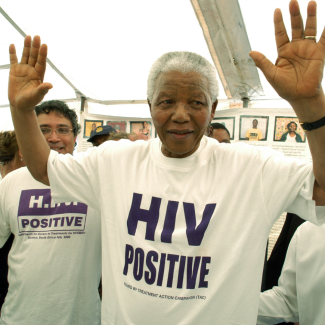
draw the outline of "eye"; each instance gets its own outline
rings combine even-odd
[[[51,131],[51,128],[48,128],[42,127],[40,128],[43,135],[47,135],[51,133],[52,129]]]
[[[65,135],[71,134],[70,133],[70,129],[65,127],[61,127],[57,129],[58,134]]]

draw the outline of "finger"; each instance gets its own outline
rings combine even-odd
[[[40,47],[37,59],[37,62],[35,66],[35,70],[39,73],[41,77],[41,81],[43,82],[44,77],[46,69],[47,48],[47,46],[46,44],[42,44],[42,46]]]
[[[289,8],[291,19],[292,37],[292,41],[299,40],[303,38],[304,33],[304,29],[303,22],[298,2],[295,0],[291,0],[289,4]]]
[[[317,5],[315,1],[310,1],[307,8],[307,16],[305,32],[305,36],[316,36],[317,34],[317,18],[316,13],[317,9]]]
[[[27,64],[30,52],[31,44],[31,36],[26,36],[24,42],[24,46],[21,61],[22,64]]]
[[[11,44],[9,48],[10,60],[10,64],[13,65],[18,63],[18,61],[16,53],[15,45],[13,44]]]
[[[269,60],[261,53],[256,51],[252,51],[250,52],[249,53],[250,57],[254,60],[255,65],[262,71],[266,78],[271,84],[271,86],[275,75],[276,69],[275,65]]]
[[[34,97],[35,99],[38,103],[42,101],[44,97],[48,92],[49,90],[53,88],[53,85],[49,83],[43,83],[37,87],[34,91]]]
[[[274,23],[275,33],[275,37],[277,48],[279,48],[281,47],[290,41],[287,34],[283,20],[282,14],[280,9],[276,9],[274,13]]]
[[[39,36],[35,36],[32,43],[30,51],[30,53],[28,61],[28,65],[34,67],[37,61],[40,45],[40,38]]]

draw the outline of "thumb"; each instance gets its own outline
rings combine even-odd
[[[275,66],[272,62],[265,57],[262,53],[256,51],[253,51],[249,52],[250,57],[252,58],[256,66],[261,70],[268,81],[271,82],[271,80],[274,75],[276,67]]]
[[[44,97],[48,92],[49,90],[53,88],[53,85],[49,83],[41,83],[35,90],[35,97],[36,97],[38,102],[42,101]]]

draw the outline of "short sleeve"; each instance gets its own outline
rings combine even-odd
[[[312,198],[315,179],[313,172],[312,164],[299,159],[285,157],[283,154],[274,151],[266,160],[263,166],[262,178],[264,199],[268,210],[273,212],[268,216],[272,225],[284,211],[293,213],[306,220],[318,225],[325,223],[325,207],[316,207],[315,202]],[[269,151],[265,150],[264,154]]]
[[[80,153],[73,157],[69,154],[63,155],[51,150],[47,167],[51,190],[51,195],[55,202],[67,202],[76,201],[84,203],[98,211],[100,205],[99,196],[95,194],[99,184],[98,165],[98,150],[92,150],[98,148],[93,148],[84,153]]]

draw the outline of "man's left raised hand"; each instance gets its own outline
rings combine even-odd
[[[278,54],[278,57],[274,66],[262,53],[254,51],[250,52],[251,57],[264,74],[266,78],[280,96],[292,104],[296,102],[313,100],[319,96],[324,96],[321,86],[325,57],[325,28],[320,38],[319,42],[310,37],[316,36],[316,2],[312,1],[308,4],[307,13],[306,27],[304,27],[297,0],[290,0],[289,9],[291,17],[292,37],[291,43],[287,34],[280,9],[275,9],[274,16],[275,36]]]

